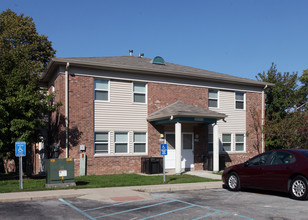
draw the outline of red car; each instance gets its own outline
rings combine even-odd
[[[292,149],[286,149],[284,150],[274,150],[263,153],[256,156],[244,163],[228,167],[224,171],[222,175],[222,180],[229,190],[233,191],[237,191],[242,188],[251,188],[287,192],[294,199],[303,200],[307,199],[308,195],[308,150]]]

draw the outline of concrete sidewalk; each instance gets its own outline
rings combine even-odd
[[[0,202],[14,202],[19,201],[40,200],[51,199],[76,197],[86,199],[108,202],[112,203],[120,201],[146,200],[152,198],[150,193],[157,192],[171,191],[190,190],[198,190],[205,189],[222,188],[222,181],[216,181],[214,182],[186,183],[182,184],[170,184],[152,185],[140,186],[120,187],[98,188],[57,190],[39,191],[24,192],[6,193],[0,193]],[[215,179],[221,179],[221,176],[209,173],[206,173],[206,171],[190,171],[185,173],[187,174],[205,177]]]

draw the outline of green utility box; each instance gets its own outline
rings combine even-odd
[[[46,160],[46,170],[47,174],[46,179],[46,187],[61,187],[74,186],[76,185],[74,179],[74,159],[72,158],[65,158],[57,159],[59,158],[56,158],[52,159]]]

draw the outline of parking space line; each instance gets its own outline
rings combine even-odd
[[[229,212],[225,211],[212,208],[205,206],[195,204],[180,200],[172,198],[162,196],[154,194],[151,195],[154,197],[168,199],[179,202],[194,206],[198,207],[203,208],[214,211],[214,212],[210,214],[214,215],[212,214],[223,213],[228,214],[239,217],[245,219],[249,220],[253,220],[252,218],[244,216]]]
[[[120,205],[130,203],[135,201],[127,201],[125,202],[118,203],[111,205],[103,206],[95,208],[94,208],[83,210],[84,212],[96,210],[100,209],[107,208]]]
[[[198,217],[198,218],[193,219],[193,220],[197,220],[201,219],[206,218],[217,213],[222,213],[220,211],[216,211],[211,213],[210,213],[206,215]]]
[[[124,213],[138,210],[147,208],[156,206],[169,203],[175,202],[175,200],[169,200],[169,201],[158,203],[150,205],[139,207],[138,208],[130,209],[123,211],[113,213],[100,216],[96,217],[93,217],[96,219],[110,216]]]
[[[184,207],[177,209],[176,209],[166,212],[158,214],[152,216],[144,217],[146,218],[142,218],[139,220],[143,220],[152,218],[160,216],[167,214],[168,214],[178,211],[189,208],[193,207],[193,205],[188,206]]]
[[[92,220],[95,220],[95,218],[93,218],[93,217],[89,215],[85,212],[79,209],[73,205],[69,203],[63,199],[62,198],[58,200],[64,203],[70,207],[74,209],[88,218]]]

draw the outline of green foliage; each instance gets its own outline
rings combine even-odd
[[[45,125],[42,119],[45,115],[54,110],[55,107],[47,106],[52,97],[51,95],[47,95],[47,91],[41,90],[39,82],[39,74],[44,70],[47,65],[49,60],[54,57],[55,51],[52,47],[46,36],[38,34],[32,18],[26,17],[22,14],[18,15],[9,9],[0,14],[0,78],[1,82],[0,87],[0,157],[11,157],[14,153],[14,143],[17,141],[26,141],[28,145],[38,140],[39,130]]]
[[[282,119],[286,116],[288,111],[289,111],[296,106],[297,100],[295,97],[297,96],[296,92],[298,77],[296,72],[291,74],[287,72],[282,74],[277,70],[276,66],[273,62],[271,66],[267,73],[259,73],[256,78],[261,81],[275,84],[275,86],[267,88],[266,93],[266,98],[265,102],[266,106],[266,116],[268,120],[280,121]]]
[[[308,116],[307,111],[305,111],[305,103],[307,103],[307,71],[300,77],[298,77],[297,73],[279,73],[276,66],[273,62],[267,73],[260,73],[256,76],[258,80],[275,84],[275,86],[267,88],[266,92],[265,109],[265,114],[266,114],[264,131],[267,150],[286,148],[308,148]],[[299,80],[302,85],[298,86]]]
[[[299,79],[302,85],[301,86],[298,91],[299,95],[299,100],[297,108],[297,110],[302,110],[307,112],[308,108],[308,69],[307,69],[303,71],[303,74]]]

